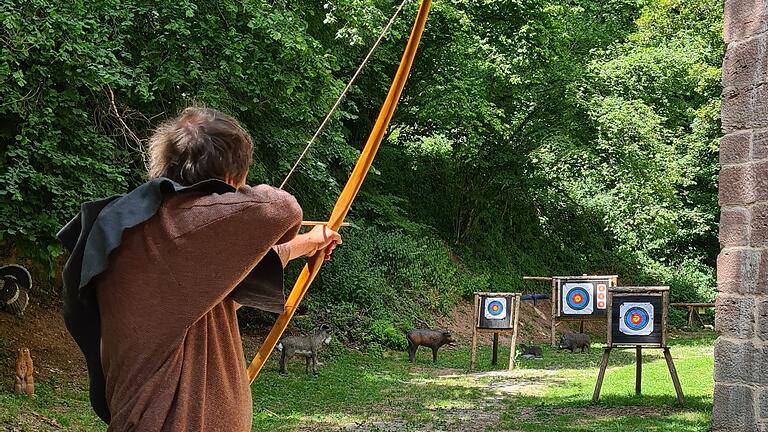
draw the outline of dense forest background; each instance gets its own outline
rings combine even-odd
[[[475,290],[528,291],[547,288],[522,283],[521,275],[601,273],[619,274],[624,284],[671,284],[673,301],[713,300],[717,235],[717,188],[722,2],[706,0],[436,0],[408,85],[374,166],[349,218],[356,227],[344,229],[345,243],[320,275],[304,311],[332,322],[350,339],[395,347],[402,342],[401,329],[429,318]],[[65,2],[0,0],[0,242],[5,259],[27,262],[55,282],[63,251],[53,236],[78,210],[80,202],[129,190],[145,180],[143,145],[154,127],[193,102],[233,113],[252,134],[257,147],[249,182],[278,185],[399,2],[388,0],[260,0],[215,2],[94,0]],[[321,139],[286,186],[303,206],[306,220],[327,217],[377,114],[398,63],[418,4],[408,4]]]

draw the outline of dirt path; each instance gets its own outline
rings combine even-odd
[[[324,428],[320,425],[316,424],[298,430],[306,431],[315,430],[384,432],[406,431],[421,432],[443,431],[448,432],[479,432],[493,429],[499,423],[501,415],[507,408],[504,402],[508,398],[521,395],[534,396],[543,394],[549,386],[558,384],[559,380],[555,377],[556,371],[527,370],[482,372],[466,374],[459,370],[445,369],[431,370],[434,378],[414,378],[406,384],[451,388],[471,389],[479,391],[474,397],[456,400],[446,404],[428,406],[412,406],[413,410],[425,413],[433,421],[422,421],[426,415],[415,413],[415,420],[408,420],[409,414],[405,415],[401,405],[395,401],[389,406],[380,407],[371,420],[352,422],[341,426]],[[392,416],[391,420],[382,419]]]

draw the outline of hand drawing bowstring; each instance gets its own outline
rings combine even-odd
[[[346,95],[356,80],[383,39],[389,31],[394,22],[404,7],[410,0],[403,0],[382,30],[380,34],[349,81],[313,135],[310,139],[305,147],[280,185],[278,189],[284,189],[284,187],[310,148],[321,134],[340,104],[345,99]]]

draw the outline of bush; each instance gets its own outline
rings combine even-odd
[[[369,347],[373,344],[381,345],[388,348],[402,351],[407,348],[407,340],[405,336],[405,332],[394,327],[392,323],[386,320],[374,320],[368,328],[367,342]]]
[[[333,260],[326,264],[318,276],[306,300],[306,308],[316,322],[329,322],[338,332],[340,338],[351,344],[376,344],[395,349],[405,349],[405,332],[417,324],[432,322],[435,315],[448,312],[465,294],[475,291],[477,278],[450,260],[451,252],[447,245],[435,237],[415,236],[396,231],[388,232],[372,227],[363,226],[344,232],[344,245],[334,252]]]

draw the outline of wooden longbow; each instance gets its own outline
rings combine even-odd
[[[418,10],[412,30],[397,71],[377,119],[350,177],[336,202],[327,224],[329,228],[335,231],[340,228],[361,186],[377,152],[400,97],[411,68],[425,25],[431,4],[431,0],[422,0]],[[283,313],[279,317],[256,355],[248,367],[249,382],[252,384],[280,339],[297,308],[320,269],[324,261],[325,251],[319,251],[309,258],[287,299]]]

